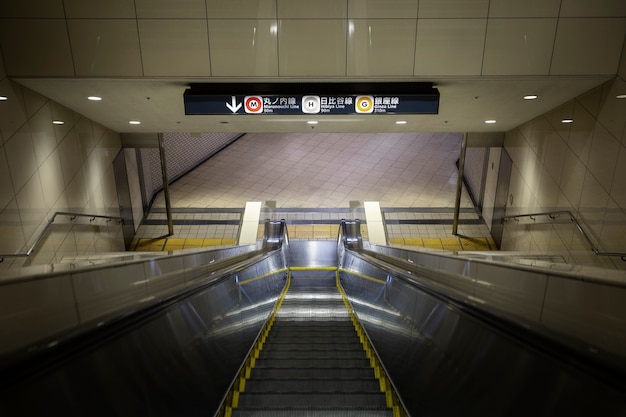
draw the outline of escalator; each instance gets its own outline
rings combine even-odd
[[[231,403],[226,412],[225,416],[308,416],[315,415],[355,417],[389,417],[400,415],[400,407],[387,400],[394,398],[386,381],[384,373],[378,365],[359,324],[349,309],[349,305],[337,288],[336,268],[326,268],[330,271],[303,268],[305,271],[293,271],[286,292],[252,354],[255,359],[249,366],[237,385],[239,389],[231,399]]]
[[[360,253],[349,248],[358,238],[339,245],[332,241],[286,241],[249,256],[219,260],[212,253],[201,266],[170,272],[172,278],[182,275],[190,279],[182,291],[161,298],[145,308],[96,321],[87,330],[75,331],[26,349],[19,357],[0,357],[0,415],[29,417],[34,415],[107,416],[296,416],[507,416],[511,415],[626,416],[626,378],[618,362],[600,363],[580,354],[568,344],[549,335],[535,335],[535,330],[456,301],[415,279],[418,273]],[[145,263],[153,268],[166,265],[152,258]],[[199,259],[184,258],[178,264],[190,266]]]

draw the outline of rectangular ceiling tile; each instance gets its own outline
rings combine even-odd
[[[527,0],[523,1],[515,0],[490,0],[489,17],[558,17],[561,3],[561,0]]]
[[[417,18],[418,0],[348,0],[348,18]]]
[[[588,0],[562,0],[561,11],[561,17],[626,17],[626,1],[622,0],[596,0],[592,1]]]
[[[279,47],[279,76],[302,76],[306,75],[319,76],[346,76],[346,37],[347,27],[346,20],[340,19],[329,19],[325,20],[280,20],[279,25],[278,43]]]
[[[481,71],[487,19],[419,19],[417,26],[417,35],[415,57],[415,75],[480,75]]]
[[[64,0],[66,14],[67,18],[134,18],[136,17],[134,0],[109,0],[105,1],[97,0]]]
[[[65,21],[61,19],[8,19],[0,21],[0,38],[7,74],[14,76],[74,76],[74,69],[72,63],[71,51]]]
[[[314,1],[306,0],[277,0],[277,14],[279,18],[284,19],[295,18],[318,19],[324,18],[339,19],[347,17],[347,0],[318,0]]]
[[[242,19],[249,18],[251,19],[276,18],[276,0],[206,0],[207,17],[210,19],[220,19],[225,18],[234,19],[238,18]]]
[[[487,26],[487,36],[486,40],[482,75],[547,75],[550,68],[551,55],[553,46],[557,22],[557,18],[538,18],[536,19],[489,19]]]
[[[486,18],[488,14],[489,4],[489,0],[420,0],[419,5],[418,18]]]
[[[151,20],[143,19],[138,22],[139,28],[144,75],[149,76],[210,76],[208,37],[206,20]]]
[[[414,62],[416,19],[355,19],[349,21],[347,75],[412,75]]]
[[[206,18],[206,0],[187,0],[183,1],[177,0],[135,0],[137,17],[140,18],[165,18],[169,19],[182,18]]]
[[[592,74],[617,74],[626,28],[626,18],[560,18],[554,48],[554,56],[552,62],[551,75]]]
[[[63,0],[2,0],[0,3],[0,17],[21,18],[65,18],[63,3]]]
[[[137,22],[132,20],[108,19],[104,20],[88,19],[69,19],[68,24],[76,72],[80,76],[142,76],[142,69]]]
[[[278,76],[278,69],[277,22],[271,19],[265,20],[251,20],[209,20],[209,29],[212,75],[217,76]]]

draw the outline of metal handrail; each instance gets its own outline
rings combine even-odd
[[[117,220],[121,224],[125,223],[121,217],[80,213],[66,212],[55,212],[33,243],[26,252],[11,254],[0,254],[0,263],[4,261],[4,258],[15,257],[13,258],[25,257],[29,257],[42,240],[54,222],[56,217],[60,215],[69,216],[71,221],[78,217],[89,217],[91,222],[97,218],[107,219],[107,223],[112,220]]]
[[[502,217],[502,221],[506,221],[510,219],[517,221],[522,217],[529,217],[534,221],[537,216],[547,216],[554,220],[560,215],[564,214],[569,216],[571,222],[573,222],[578,230],[589,245],[594,254],[598,256],[619,256],[621,260],[626,262],[626,253],[600,251],[598,247],[593,242],[585,231],[572,212],[568,210],[560,210],[556,211],[551,211],[538,213],[524,214],[505,216]]]

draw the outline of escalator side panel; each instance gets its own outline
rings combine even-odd
[[[342,285],[406,406],[411,415],[442,415],[451,416],[484,415],[585,416],[590,414],[619,416],[626,415],[626,395],[579,370],[572,368],[501,333],[405,282],[386,275],[380,270],[371,269],[369,273],[378,280],[369,280],[343,272],[340,277]]]
[[[285,272],[271,275],[262,279],[247,281],[252,275],[261,273],[263,268],[255,267],[218,285],[202,291],[169,307],[159,315],[89,350],[76,355],[66,362],[38,377],[20,383],[0,393],[0,416],[61,415],[118,416],[124,415],[163,416],[183,415],[188,416],[210,415],[217,410],[229,385],[270,312],[285,283]]]

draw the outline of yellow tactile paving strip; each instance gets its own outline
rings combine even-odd
[[[186,238],[188,239],[167,237],[154,239],[147,238],[141,239],[134,239],[129,249],[131,251],[166,251],[205,247],[218,246],[231,246],[235,244],[235,239],[229,238]]]
[[[497,250],[497,247],[492,238],[486,238],[482,237],[478,238],[462,237],[449,237],[445,238],[390,238],[390,245],[402,245],[415,246],[433,249],[460,251],[484,251]]]
[[[493,238],[478,237],[480,238],[462,237],[428,238],[418,238],[414,237],[400,238],[389,238],[389,245],[398,245],[413,246],[433,249],[457,251],[481,251],[498,250]],[[129,250],[134,251],[167,251],[194,248],[235,245],[236,240],[232,238],[186,238],[166,237],[153,239],[148,238],[134,239]],[[339,225],[310,225],[289,225],[289,237],[293,239],[336,239],[338,235]],[[264,226],[260,224],[257,235],[258,240],[263,238]],[[367,228],[364,224],[361,229],[363,238],[367,239]]]

